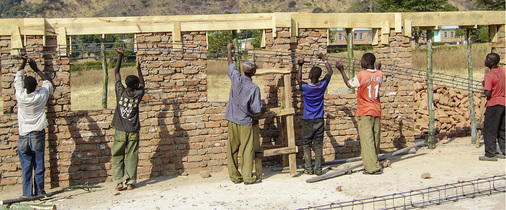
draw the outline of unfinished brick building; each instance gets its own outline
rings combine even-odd
[[[202,170],[213,172],[225,170],[226,162],[227,122],[224,117],[226,102],[207,100],[207,31],[218,30],[260,29],[262,33],[262,49],[279,52],[279,59],[275,55],[266,63],[275,68],[291,69],[290,77],[295,78],[295,69],[283,56],[312,56],[318,52],[325,52],[328,44],[328,28],[372,28],[374,33],[373,52],[385,65],[391,64],[391,68],[412,66],[411,27],[420,27],[427,30],[440,25],[491,25],[492,47],[500,53],[502,62],[505,58],[504,11],[495,12],[393,13],[369,14],[314,14],[294,13],[246,14],[203,16],[102,18],[64,19],[28,19],[0,20],[0,34],[3,112],[0,122],[0,186],[21,184],[21,167],[16,153],[18,136],[17,119],[17,108],[14,94],[13,79],[19,63],[10,56],[24,49],[47,71],[55,71],[55,92],[48,102],[47,114],[49,122],[46,150],[46,184],[51,187],[66,186],[85,183],[98,183],[112,180],[111,153],[114,130],[111,126],[113,108],[92,110],[71,110],[71,95],[70,80],[72,60],[68,58],[70,35],[132,33],[138,48],[137,55],[142,57],[142,69],[145,76],[147,92],[141,104],[141,122],[138,175],[140,179],[161,176],[180,174],[184,172],[197,173]],[[390,151],[410,144],[425,130],[416,124],[422,125],[427,122],[419,108],[425,102],[415,97],[424,88],[414,84],[423,80],[408,79],[392,71],[385,71],[385,80],[381,94],[383,106],[381,150]],[[356,94],[327,94],[325,102],[326,124],[324,142],[324,160],[360,156],[360,149],[354,115],[356,104]],[[262,95],[266,107],[280,107],[282,78],[279,74],[264,75],[265,91]],[[295,144],[301,147],[302,96],[293,79],[291,83]],[[261,142],[266,147],[281,138],[279,117],[269,117],[261,121]],[[454,123],[460,126],[449,126],[448,134],[458,127],[467,136],[470,124],[468,118]],[[448,107],[465,109],[465,103],[453,104],[439,99],[436,103],[444,103],[441,109]],[[272,162],[279,163],[282,157],[267,158]]]

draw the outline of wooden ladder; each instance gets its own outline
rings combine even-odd
[[[298,148],[295,143],[294,122],[295,109],[292,106],[292,97],[291,74],[290,69],[257,69],[256,76],[271,74],[283,74],[283,84],[281,102],[281,107],[267,109],[265,112],[258,116],[258,119],[262,119],[272,117],[281,117],[283,126],[281,129],[282,146],[277,148],[267,149],[262,149],[258,134],[254,141],[255,155],[255,168],[257,177],[260,181],[262,178],[262,157],[267,157],[271,156],[284,155],[283,161],[286,165],[286,159],[289,165],[290,173],[292,176],[297,174],[296,167],[296,153],[298,152]],[[259,129],[258,124],[255,128],[255,133],[258,133]]]

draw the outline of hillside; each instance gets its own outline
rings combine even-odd
[[[55,0],[51,1],[45,0],[25,0],[31,5],[46,5],[37,11],[25,16],[30,17],[60,18],[83,17],[100,17],[123,16],[155,16],[182,15],[221,14],[227,11],[236,11],[240,13],[258,13],[281,12],[333,12],[337,13],[344,12],[357,0],[301,0],[297,1],[293,0]],[[449,0],[449,2],[458,7],[460,11],[467,10],[471,7],[470,0]]]

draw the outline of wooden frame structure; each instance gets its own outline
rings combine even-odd
[[[296,175],[296,153],[298,152],[298,148],[295,143],[294,118],[295,110],[292,106],[292,96],[291,73],[290,69],[257,69],[255,76],[259,76],[269,74],[283,74],[283,86],[281,92],[283,96],[281,98],[281,107],[268,109],[266,112],[258,116],[259,118],[278,117],[282,118],[283,126],[281,134],[283,146],[281,147],[269,149],[262,149],[258,138],[254,140],[255,155],[255,167],[257,178],[262,179],[262,157],[265,157],[281,155],[288,155],[288,162],[291,176]]]
[[[296,42],[299,28],[372,28],[374,35],[373,46],[380,43],[388,44],[390,29],[394,29],[397,33],[402,32],[405,38],[403,42],[409,42],[412,34],[412,27],[419,27],[427,29],[433,29],[439,26],[455,25],[463,27],[473,27],[477,25],[505,25],[505,11],[467,11],[463,12],[432,12],[410,13],[337,13],[316,14],[310,13],[268,13],[246,14],[204,15],[180,16],[156,16],[122,17],[74,18],[48,18],[0,19],[0,36],[12,36],[12,44],[13,54],[18,53],[13,49],[22,48],[22,35],[58,36],[58,45],[67,46],[67,36],[97,34],[128,34],[162,32],[172,32],[174,37],[174,43],[181,43],[181,32],[192,31],[237,30],[245,30],[258,29],[262,30],[262,36],[269,29],[273,30],[273,36],[276,36],[276,30],[280,27],[290,28],[290,37],[292,42]],[[265,35],[260,43],[265,47]],[[491,33],[492,43],[495,39],[495,33]],[[382,33],[381,40],[378,40],[378,33]]]

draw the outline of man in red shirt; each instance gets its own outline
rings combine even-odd
[[[484,84],[484,90],[487,97],[487,106],[485,114],[484,129],[485,156],[479,157],[479,160],[486,161],[497,161],[497,158],[505,159],[505,80],[506,72],[504,67],[497,67],[501,57],[495,53],[489,53],[486,57],[484,64],[491,70],[486,74]],[[496,156],[496,138],[500,148],[499,155]]]
[[[358,130],[360,138],[361,152],[364,168],[365,169],[364,174],[382,174],[382,169],[379,164],[378,157],[380,150],[380,131],[381,105],[380,101],[379,90],[383,81],[383,73],[379,70],[380,64],[375,69],[375,56],[371,53],[365,53],[361,60],[361,66],[364,70],[357,73],[356,76],[349,80],[344,71],[343,65],[339,62],[336,63],[336,68],[340,71],[346,85],[350,88],[358,88],[357,93],[357,108],[356,115],[358,119]]]

